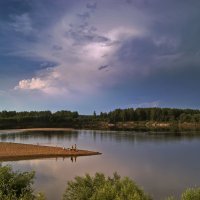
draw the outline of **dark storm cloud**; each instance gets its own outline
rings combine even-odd
[[[90,42],[105,43],[107,45],[109,45],[111,42],[111,40],[105,36],[99,35],[96,33],[97,29],[96,27],[90,25],[86,22],[85,22],[77,25],[76,24],[72,24],[71,23],[70,28],[66,33],[66,37],[68,37],[73,38],[76,45],[78,45],[84,43]]]
[[[190,107],[190,106],[199,108],[200,94],[197,92],[200,81],[199,77],[200,73],[200,25],[199,23],[200,15],[199,11],[200,7],[200,1],[194,1],[190,2],[186,1],[134,1],[129,1],[129,4],[143,11],[152,18],[148,34],[142,36],[129,38],[123,42],[118,50],[114,54],[116,65],[120,66],[126,73],[120,78],[126,80],[125,86],[129,88],[126,94],[128,98],[131,89],[134,90],[134,95],[147,95],[153,99],[151,100],[159,100],[162,106],[186,107]],[[144,94],[140,92],[144,90]]]
[[[152,71],[156,67],[161,67],[162,63],[160,63],[160,60],[168,57],[168,59],[172,59],[173,62],[173,57],[180,53],[179,52],[176,46],[176,42],[171,39],[172,41],[164,41],[167,40],[171,40],[169,39],[163,39],[164,44],[156,44],[154,40],[150,37],[146,37],[144,38],[136,38],[128,40],[122,44],[121,48],[117,51],[116,56],[118,62],[124,64],[125,62],[128,66],[132,65],[132,68],[136,67],[140,67],[142,71],[143,66],[144,67],[152,67]]]
[[[90,18],[90,13],[88,12],[83,12],[85,13],[77,14],[78,18],[79,17],[83,20],[88,20],[86,19]]]
[[[152,67],[152,71],[156,67],[166,66],[166,61],[169,66],[179,67],[182,65],[182,59],[189,61],[193,59],[195,54],[198,54],[200,50],[200,36],[199,38],[200,30],[200,25],[197,21],[200,19],[200,15],[199,11],[200,7],[200,1],[193,1],[193,4],[186,1],[131,1],[135,7],[139,6],[152,16],[153,20],[149,32],[147,36],[130,39],[124,42],[121,47],[118,51],[116,55],[119,62],[124,61],[126,62],[126,64],[139,67],[146,66]],[[174,61],[176,57],[176,66],[175,66]],[[178,73],[177,76],[178,79]]]
[[[52,48],[57,51],[60,51],[64,48],[61,46],[57,45],[53,45],[53,47]]]
[[[103,65],[99,67],[98,70],[102,70],[108,68],[110,66],[108,65]]]
[[[28,1],[14,0],[7,0],[5,1],[0,1],[0,17],[1,21],[9,21],[10,15],[20,15],[21,13],[30,12],[31,10],[31,6]]]
[[[200,97],[198,92],[199,90],[199,78],[200,70],[199,66],[191,66],[191,64],[179,67],[175,67],[168,69],[167,68],[154,71],[153,75],[145,79],[140,82],[140,88],[141,90],[145,90],[147,95],[150,97],[150,96],[155,97],[161,101],[162,102],[162,106],[168,106],[184,108],[190,107],[195,108],[199,108],[199,101]]]
[[[46,61],[47,62],[44,62],[40,64],[41,68],[51,68],[56,66],[59,64],[55,63]]]
[[[37,71],[45,67],[39,64],[44,61],[32,59],[23,58],[26,54],[27,50],[20,47],[29,45],[36,44],[40,41],[41,32],[46,28],[50,26],[60,19],[63,15],[73,7],[76,3],[69,1],[61,0],[57,1],[51,0],[43,0],[39,1],[29,0],[8,0],[4,1],[0,1],[0,54],[1,58],[0,67],[0,73],[12,76],[12,74],[16,74],[17,77],[19,73],[23,76],[25,73],[29,76]],[[54,50],[59,51],[63,48],[59,45],[53,45],[52,48]]]
[[[93,3],[88,3],[87,2],[86,7],[92,11],[94,11],[97,7],[97,3],[95,2]]]
[[[26,16],[27,15],[30,19],[34,28],[35,29],[39,29],[39,30],[43,29],[48,26],[55,23],[56,21],[60,20],[61,17],[67,13],[65,12],[71,12],[71,9],[79,3],[82,1],[78,0],[76,2],[72,1],[58,0],[60,1],[48,0],[43,0],[39,1],[31,0],[8,0],[4,1],[0,1],[0,23],[4,22],[9,24],[16,20],[21,21],[22,23],[27,19],[23,20]],[[23,25],[19,27],[23,28]],[[19,30],[18,26],[16,30]]]

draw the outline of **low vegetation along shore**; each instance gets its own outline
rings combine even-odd
[[[112,111],[108,112],[102,112],[98,114],[94,111],[93,115],[80,115],[77,111],[73,112],[63,110],[52,113],[51,111],[32,111],[28,112],[4,111],[0,112],[0,129],[14,129],[47,128],[45,127],[54,128],[58,128],[57,131],[64,130],[61,128],[86,129],[93,129],[116,130],[148,129],[189,129],[187,130],[193,129],[200,130],[200,110],[188,109],[157,108],[130,108],[126,109],[116,109]]]
[[[101,153],[97,152],[84,150],[74,149],[59,147],[44,146],[38,145],[26,144],[12,143],[0,142],[0,161],[7,161],[16,160],[27,159],[40,158],[59,157],[65,157],[74,156],[72,157],[80,156],[84,156],[97,155]]]
[[[88,174],[82,177],[77,177],[73,180],[69,181],[62,197],[62,200],[154,200],[151,196],[145,193],[134,181],[127,177],[122,178],[116,173],[113,174],[113,177],[107,177],[101,173],[96,173],[93,177]],[[0,166],[0,199],[5,200],[46,200],[45,194],[41,193],[36,194],[33,189],[32,185],[34,180],[35,172],[14,172],[10,166]],[[181,197],[177,199],[171,196],[164,200],[200,200],[200,188],[191,188],[182,193]]]

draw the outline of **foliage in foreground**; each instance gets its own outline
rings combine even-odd
[[[65,192],[63,196],[63,200],[151,200],[151,198],[142,191],[133,181],[126,177],[126,178],[121,179],[119,175],[116,173],[114,173],[113,178],[108,177],[107,179],[104,175],[105,174],[97,173],[96,173],[94,177],[92,177],[88,174],[84,177],[76,177],[74,181],[69,181]]]
[[[188,189],[184,192],[183,193],[181,196],[181,200],[200,200],[200,188],[190,188]],[[165,200],[176,200],[174,197],[170,197]]]
[[[200,200],[200,188],[195,188],[197,189],[191,188],[189,189],[187,189],[182,195],[182,200]]]
[[[43,194],[34,195],[33,192],[32,186],[33,182],[33,177],[34,179],[35,173],[33,172],[13,172],[11,167],[9,166],[3,166],[5,167],[0,167],[0,200],[45,200],[45,198]]]
[[[126,178],[121,179],[117,173],[114,173],[113,178],[110,177],[106,178],[104,174],[96,173],[94,177],[87,175],[83,177],[76,177],[74,181],[69,181],[67,187],[63,196],[63,200],[152,200],[152,198],[145,194],[133,181],[126,177]],[[33,192],[32,186],[34,177],[34,172],[13,172],[10,166],[0,167],[0,200],[45,200],[45,196],[40,193],[36,195]],[[185,191],[181,196],[180,200],[200,200],[200,188],[190,188]],[[165,200],[176,200],[174,197],[170,197]]]

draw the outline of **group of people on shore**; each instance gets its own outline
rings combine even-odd
[[[70,150],[77,151],[77,145],[75,144],[73,145],[72,146]]]
[[[67,148],[67,150],[64,146],[63,148],[64,150],[77,151],[78,151],[77,146],[76,144],[75,144],[70,147],[72,148]]]

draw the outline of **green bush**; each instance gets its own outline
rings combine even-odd
[[[200,188],[190,188],[188,189],[184,192],[182,194],[180,199],[183,200],[200,200]],[[177,200],[173,197],[170,197],[165,200]]]
[[[190,188],[186,190],[182,195],[181,200],[200,200],[200,188]]]
[[[122,178],[116,173],[114,173],[113,177],[105,177],[105,175],[101,173],[96,173],[94,177],[87,175],[83,177],[75,177],[75,181],[69,181],[66,189],[63,195],[63,200],[151,200],[153,199],[142,191],[133,181],[126,177]],[[40,193],[35,195],[32,186],[35,173],[33,172],[13,172],[10,166],[0,167],[0,200],[46,200],[44,194]],[[200,200],[200,188],[191,188],[183,192],[181,196],[180,200]],[[165,200],[175,200],[175,197],[169,197]]]
[[[151,198],[142,191],[133,181],[126,177],[126,178],[121,179],[119,175],[116,173],[114,173],[113,178],[108,177],[107,179],[103,174],[99,173],[96,173],[94,177],[92,177],[88,174],[84,177],[76,177],[74,181],[69,181],[65,192],[63,196],[63,200],[151,200]]]
[[[38,194],[36,197],[33,193],[32,185],[33,183],[33,179],[35,175],[35,173],[33,172],[22,172],[24,173],[17,172],[13,172],[11,167],[9,166],[3,166],[5,167],[0,167],[0,200],[43,200],[45,199],[43,195],[42,194]]]

